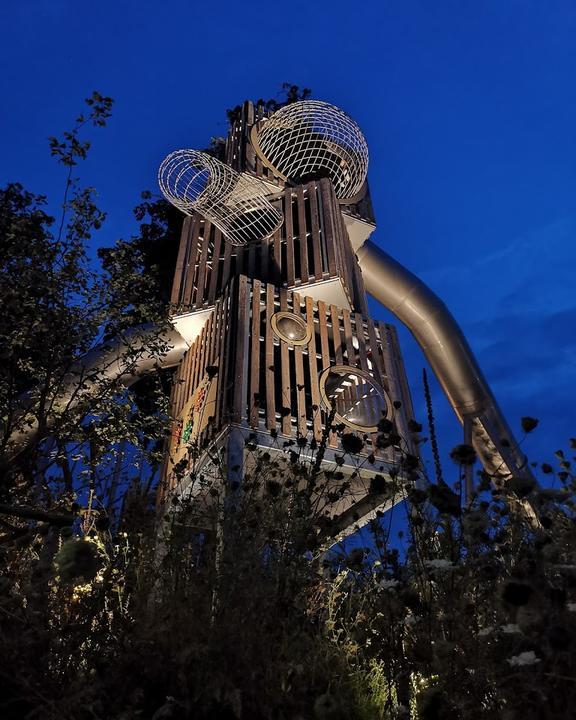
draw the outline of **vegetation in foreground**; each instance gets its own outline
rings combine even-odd
[[[394,483],[386,483],[360,452],[365,441],[338,428],[346,461],[369,471],[366,490],[375,500],[407,498],[394,512],[406,514],[404,537],[391,536],[387,517],[377,517],[355,541],[340,542],[330,514],[350,488],[338,465],[319,474],[308,439],[262,454],[247,437],[250,470],[240,487],[229,483],[224,457],[213,447],[213,476],[193,475],[192,482],[205,502],[174,498],[159,519],[153,506],[167,419],[167,377],[158,373],[130,391],[97,373],[89,378],[100,390],[58,402],[77,360],[101,342],[143,321],[164,322],[160,288],[152,279],[165,271],[156,241],[173,238],[177,225],[168,206],[146,195],[137,211],[141,234],[102,253],[98,271],[86,258],[86,245],[104,220],[90,189],[82,189],[72,174],[89,149],[80,134],[90,126],[106,124],[112,101],[95,93],[73,129],[50,146],[66,172],[63,215],[57,223],[45,213],[42,199],[13,184],[0,192],[0,289],[5,309],[0,318],[2,357],[0,392],[3,419],[0,498],[2,573],[0,577],[0,707],[3,718],[126,720],[134,718],[359,719],[570,718],[575,700],[576,577],[574,441],[538,471],[550,481],[548,490],[518,479],[499,489],[485,473],[477,473],[475,498],[465,508],[460,493],[466,467],[476,461],[471,447],[454,449],[455,482],[427,478],[419,459],[405,452],[384,422],[380,442],[397,447]],[[13,456],[9,439],[29,425],[35,430],[27,451]],[[519,511],[518,498],[529,502],[537,512],[538,524]],[[151,339],[150,352],[161,352],[161,336]],[[537,422],[524,418],[524,431],[532,432]]]

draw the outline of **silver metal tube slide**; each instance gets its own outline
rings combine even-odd
[[[513,475],[531,475],[526,461],[499,407],[459,326],[441,299],[417,277],[368,239],[356,252],[367,292],[393,313],[412,333],[425,355],[460,422],[471,424],[473,444],[486,470],[503,478]]]
[[[172,327],[159,333],[155,324],[133,328],[122,336],[101,344],[76,363],[61,381],[59,391],[53,405],[56,414],[65,409],[70,409],[105,391],[106,386],[118,382],[127,388],[143,375],[158,367],[169,367],[178,364],[189,347],[178,331]],[[26,417],[30,403],[30,399],[23,395],[21,399],[23,410],[19,429],[12,433],[2,462],[6,464],[26,448],[33,440],[38,439],[39,428],[37,420],[31,413]],[[53,417],[48,414],[44,431],[49,430],[53,423]]]

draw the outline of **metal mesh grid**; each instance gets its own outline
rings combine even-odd
[[[161,191],[172,204],[188,215],[198,212],[215,225],[233,245],[239,246],[258,241],[272,234],[283,223],[283,214],[268,201],[264,184],[256,178],[239,173],[210,155],[191,149],[177,150],[167,156],[159,168],[158,180]]]
[[[384,390],[370,373],[364,370],[345,365],[336,365],[325,369],[320,377],[320,391],[325,405],[336,412],[335,419],[355,429],[367,432],[375,432],[381,419],[385,417],[391,418],[391,405]]]
[[[368,148],[365,138],[356,123],[342,110],[328,103],[317,101],[300,101],[285,106],[258,125],[253,134],[253,143],[257,152],[265,163],[286,179],[299,182],[327,177],[331,179],[338,199],[352,199],[361,189],[366,177],[368,165]]]

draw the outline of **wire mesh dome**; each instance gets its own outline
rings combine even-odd
[[[337,197],[342,200],[353,198],[361,189],[366,178],[368,165],[368,149],[366,141],[358,125],[342,110],[325,102],[305,100],[293,103],[281,108],[268,119],[255,126],[252,133],[252,144],[263,162],[286,180],[301,182],[327,177],[331,179]]]
[[[176,151],[167,156],[159,168],[158,181],[163,195],[175,206],[188,215],[198,212],[215,225],[233,245],[239,246],[258,241],[272,234],[283,223],[283,214],[268,201],[264,184],[256,178],[240,173],[210,155],[196,150],[185,149]]]

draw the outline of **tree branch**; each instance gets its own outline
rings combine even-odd
[[[75,517],[72,513],[61,514],[57,513],[52,513],[40,510],[27,506],[16,506],[0,503],[0,514],[45,522],[60,527],[69,526],[73,524]]]

